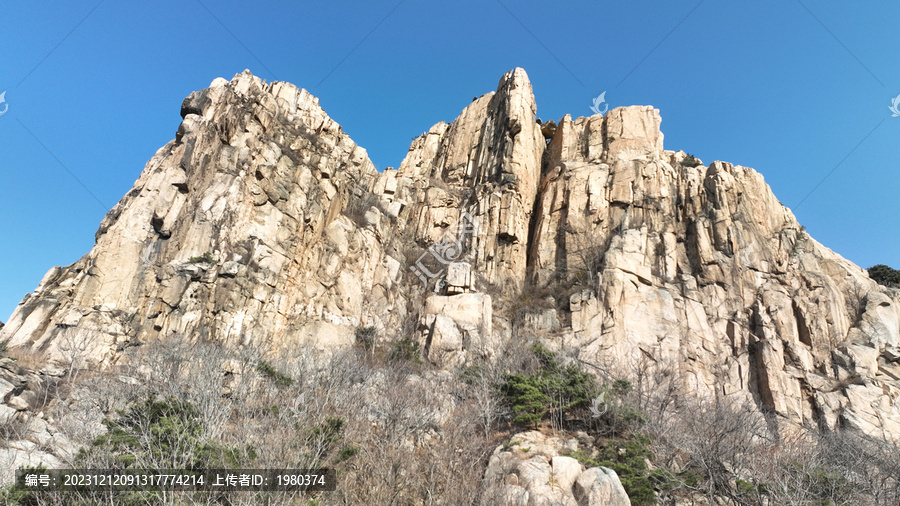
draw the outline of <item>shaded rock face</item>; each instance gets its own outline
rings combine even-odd
[[[516,68],[503,76],[496,91],[477,98],[451,123],[439,123],[414,140],[399,169],[377,172],[363,149],[355,145],[307,92],[285,83],[267,84],[247,72],[187,97],[182,106],[183,121],[175,138],[152,158],[132,190],[105,216],[92,251],[72,266],[51,269],[35,292],[26,296],[0,334],[0,341],[46,351],[51,360],[65,364],[76,352],[104,364],[115,362],[123,347],[179,333],[234,344],[252,343],[283,351],[304,343],[323,348],[351,345],[357,325],[375,325],[383,336],[405,327],[416,333],[427,359],[447,367],[492,354],[502,339],[538,336],[578,354],[582,360],[617,368],[626,377],[636,367],[672,372],[688,394],[741,396],[795,424],[855,427],[869,434],[896,438],[900,433],[900,294],[878,286],[859,268],[810,238],[754,170],[718,161],[708,165],[664,149],[658,110],[644,106],[612,109],[608,114],[541,124],[527,74]],[[538,289],[549,290],[551,305],[516,315],[507,303]]]

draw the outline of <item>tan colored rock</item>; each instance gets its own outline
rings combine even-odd
[[[518,290],[523,286],[528,246],[528,228],[540,178],[541,158],[546,144],[540,126],[536,121],[536,107],[530,83],[524,69],[514,69],[503,76],[496,91],[482,96],[467,106],[452,124],[438,123],[427,133],[415,140],[399,169],[399,177],[410,180],[410,184],[429,189],[411,197],[417,202],[409,217],[415,224],[415,238],[428,245],[437,242],[448,226],[457,222],[464,211],[468,212],[479,224],[479,233],[471,239],[470,248],[474,251],[472,268],[491,282],[508,289]],[[473,198],[463,198],[470,193]]]
[[[446,366],[463,364],[469,356],[476,357],[491,357],[498,344],[494,340],[492,325],[492,300],[490,296],[482,293],[465,293],[451,296],[432,295],[426,300],[421,323],[423,347],[425,354],[432,362]]]
[[[53,455],[44,451],[33,441],[19,441],[8,447],[4,448],[0,448],[0,483],[8,484],[12,484],[15,479],[15,471],[20,468],[34,467],[38,467],[42,466],[48,469],[60,469],[65,467],[60,459]]]
[[[12,483],[15,470],[20,467],[44,465],[49,468],[62,468],[65,461],[70,463],[79,449],[62,433],[42,419],[44,415],[38,411],[45,409],[46,403],[54,398],[54,387],[50,382],[59,378],[51,378],[48,370],[34,371],[20,365],[11,358],[0,358],[0,424],[5,428],[4,437],[0,444],[0,484],[5,486]]]
[[[268,84],[246,72],[188,97],[182,107],[183,121],[176,138],[153,156],[131,191],[108,214],[101,225],[93,251],[69,267],[51,269],[35,293],[21,303],[0,337],[12,346],[48,346],[49,355],[59,364],[71,359],[72,344],[92,361],[111,362],[127,343],[180,334],[239,344],[253,342],[278,349],[313,339],[321,346],[350,345],[354,327],[361,324],[393,325],[391,309],[406,302],[394,287],[400,279],[399,264],[385,254],[383,222],[367,208],[359,207],[366,217],[356,221],[341,211],[365,197],[378,175],[365,153],[348,138],[308,92],[282,82]]]
[[[399,169],[378,173],[368,158],[305,90],[280,82],[268,84],[246,72],[190,95],[182,105],[183,120],[174,140],[155,153],[131,191],[103,218],[92,250],[72,266],[52,268],[0,330],[0,343],[43,350],[58,369],[80,359],[112,365],[131,344],[180,334],[238,345],[254,343],[278,352],[303,344],[325,349],[352,346],[355,327],[402,328],[401,321],[417,313],[423,351],[431,361],[450,367],[497,352],[501,335],[520,338],[520,328],[576,350],[582,361],[615,367],[627,376],[636,366],[671,372],[685,395],[725,395],[751,399],[789,424],[849,425],[877,437],[900,438],[900,292],[878,286],[859,268],[812,239],[755,170],[724,162],[686,163],[686,153],[664,150],[659,111],[647,106],[616,108],[604,116],[560,119],[554,132],[538,123],[530,81],[521,68],[503,75],[496,90],[471,102],[452,123],[438,123],[414,140]],[[533,309],[516,328],[505,308],[533,289],[555,288],[551,306]]]
[[[580,348],[580,359],[595,363],[616,362],[626,368],[642,362],[677,372],[682,389],[694,395],[724,394],[754,397],[792,423],[835,426],[843,416],[874,437],[896,437],[891,420],[899,405],[889,358],[897,353],[898,314],[895,299],[869,281],[864,271],[811,239],[754,170],[718,161],[694,167],[683,165],[684,152],[663,151],[658,112],[645,106],[613,109],[605,117],[563,118],[548,147],[549,164],[539,191],[534,233],[530,246],[529,280],[540,287],[564,276],[574,288],[569,300],[570,331],[562,339]],[[849,380],[868,393],[839,402],[829,391],[809,395],[810,388],[842,388]],[[859,318],[852,307],[861,307]]]
[[[455,262],[449,264],[447,268],[446,281],[446,290],[448,294],[453,295],[472,291],[474,287],[474,276],[470,264],[465,262]]]
[[[582,504],[613,506],[630,506],[631,503],[617,475],[613,470],[603,467],[594,467],[586,470],[579,476],[575,485],[574,497]]]
[[[498,495],[496,489],[503,490],[500,495],[522,501],[509,504],[593,506],[629,506],[631,503],[616,473],[611,469],[600,467],[585,469],[576,459],[559,454],[579,451],[579,443],[577,438],[564,439],[547,435],[537,431],[515,434],[506,444],[496,449],[490,459],[485,475],[489,497]]]
[[[556,456],[551,458],[551,466],[553,477],[553,485],[563,490],[571,490],[576,482],[580,477],[583,471],[583,467],[575,458],[564,456]]]

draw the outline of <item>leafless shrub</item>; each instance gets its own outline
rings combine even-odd
[[[250,494],[234,498],[233,503],[294,504],[312,498],[323,504],[479,504],[490,491],[482,479],[491,451],[510,434],[509,413],[495,389],[509,373],[531,374],[540,367],[525,338],[509,339],[491,360],[476,361],[457,372],[441,371],[424,364],[391,361],[358,347],[324,354],[309,348],[297,348],[288,356],[263,355],[258,349],[233,350],[211,343],[177,339],[133,348],[125,365],[99,373],[80,373],[64,405],[70,414],[59,422],[84,422],[90,426],[69,435],[88,448],[97,435],[98,418],[109,417],[150,393],[185,400],[195,407],[204,427],[200,442],[221,450],[232,465],[259,468],[336,467],[339,475],[338,491],[309,494]],[[651,436],[654,463],[668,482],[658,491],[661,502],[702,497],[710,504],[769,504],[897,504],[898,451],[843,432],[819,439],[812,433],[792,438],[772,434],[755,404],[726,397],[695,398],[679,390],[675,368],[645,361],[634,364],[628,375],[606,363],[585,364],[607,384],[624,381],[630,386],[619,390],[620,402],[645,414],[630,430]],[[154,446],[151,427],[136,422],[142,446]],[[173,466],[185,463],[170,454],[146,464]],[[185,436],[181,459],[197,443]],[[182,496],[185,503],[203,501],[202,495]],[[107,461],[89,458],[82,463],[102,464]]]
[[[347,477],[335,498],[344,502],[382,504],[430,504],[463,505],[476,503],[482,486],[481,479],[486,461],[496,441],[484,436],[483,427],[478,419],[479,405],[464,396],[463,391],[468,386],[445,372],[435,376],[427,374],[422,376],[381,371],[387,373],[370,383],[376,387],[370,390],[377,404],[366,415],[373,421],[355,425],[350,436],[361,448],[360,453],[349,462],[346,468]]]
[[[879,505],[897,504],[900,497],[900,452],[892,442],[878,441],[850,431],[827,433],[766,420],[766,415],[752,399],[733,396],[698,397],[696,393],[684,391],[674,366],[639,360],[626,370],[601,361],[587,364],[604,382],[615,381],[617,374],[631,382],[633,389],[624,399],[646,416],[634,430],[650,436],[654,453],[653,464],[661,469],[659,476],[666,478],[658,490],[660,504],[669,504],[673,501],[702,501],[709,504],[761,505],[850,505]],[[782,426],[776,433],[774,426]]]
[[[784,438],[767,453],[762,455],[756,467],[757,479],[763,484],[767,495],[778,503],[791,505],[814,504],[854,505],[859,504],[884,506],[897,504],[900,497],[900,462],[896,446],[889,442],[878,442],[864,436],[847,431],[831,433],[807,432]]]
[[[62,364],[65,368],[65,375],[69,383],[76,381],[79,375],[86,366],[87,356],[89,352],[89,348],[92,343],[90,336],[87,332],[80,332],[74,329],[66,329],[57,341],[59,350],[62,355],[63,362]]]
[[[105,374],[93,372],[81,375],[78,381],[72,384],[65,399],[53,407],[51,414],[57,421],[56,426],[72,440],[84,445],[88,444],[105,431],[102,420],[114,413],[116,409],[122,409],[136,390],[143,391],[144,389],[135,384],[126,382],[128,378],[110,371]]]
[[[703,478],[703,483],[697,487],[712,501],[717,497],[727,497],[736,504],[740,504],[741,498],[746,492],[735,487],[734,483],[737,478],[748,475],[751,464],[751,457],[759,442],[765,441],[768,436],[767,426],[764,419],[750,402],[718,396],[710,399],[703,399],[685,406],[678,417],[673,422],[678,424],[677,428],[667,431],[668,438],[661,443],[672,447],[684,455],[681,465],[697,470]]]
[[[605,256],[613,236],[605,237],[591,230],[585,231],[578,231],[570,229],[566,231],[566,270],[565,275],[569,283],[573,283],[577,286],[589,287],[599,296],[601,287],[600,273],[605,261]]]
[[[32,407],[33,411],[39,411],[43,408],[49,405],[55,400],[65,395],[68,389],[68,385],[60,377],[45,375],[34,381],[29,383],[29,387],[34,394],[35,401]]]
[[[17,414],[12,414],[0,418],[0,447],[7,448],[10,442],[17,441],[25,438],[29,431],[29,422],[28,418]]]
[[[371,185],[368,181],[364,181],[353,184],[347,197],[347,201],[342,213],[349,218],[360,228],[366,228],[369,224],[366,215],[370,209],[375,208],[384,216],[388,216],[387,208],[383,199],[371,191]]]
[[[847,293],[845,302],[848,313],[850,317],[850,328],[858,327],[862,320],[865,312],[868,299],[868,290],[865,285],[853,283]]]

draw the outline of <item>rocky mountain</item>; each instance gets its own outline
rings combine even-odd
[[[239,346],[251,344],[284,354],[303,345],[325,350],[353,346],[360,328],[374,327],[385,340],[412,336],[428,361],[448,369],[496,354],[504,341],[537,337],[589,364],[629,376],[642,371],[671,379],[681,396],[725,396],[749,401],[761,412],[774,413],[777,426],[850,427],[877,438],[900,439],[900,292],[876,285],[865,271],[813,240],[755,170],[716,160],[708,165],[680,151],[664,150],[660,111],[648,106],[620,107],[605,114],[541,123],[526,71],[517,68],[503,75],[496,90],[472,101],[452,123],[440,122],[414,140],[399,168],[380,171],[308,92],[284,82],[266,83],[246,71],[229,81],[220,78],[184,99],[177,136],[152,157],[134,187],[102,220],[93,249],[73,265],[50,269],[34,293],[26,295],[0,333],[9,347],[34,349],[62,368],[78,359],[102,366],[116,365],[127,348],[178,335]]]

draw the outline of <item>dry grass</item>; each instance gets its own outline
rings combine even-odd
[[[32,370],[40,370],[46,366],[46,355],[44,352],[28,348],[20,347],[8,348],[4,354],[6,358],[10,358],[16,361],[17,365]]]

